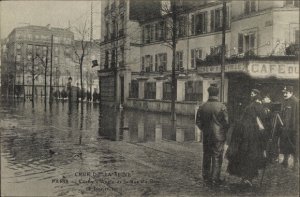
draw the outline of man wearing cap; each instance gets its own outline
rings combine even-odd
[[[280,137],[280,152],[284,155],[284,159],[282,164],[286,167],[288,166],[288,158],[291,153],[294,157],[294,160],[298,160],[299,162],[298,156],[299,158],[299,103],[298,98],[295,97],[294,94],[293,86],[287,86],[282,90],[283,94],[284,100],[282,108],[282,119],[284,124],[282,130]]]
[[[198,108],[196,120],[196,124],[203,133],[203,159],[202,174],[204,181],[213,183],[213,185],[217,186],[221,184],[220,175],[223,157],[224,145],[226,138],[226,133],[229,127],[227,110],[225,105],[218,101],[219,88],[213,84],[208,89],[209,97],[208,101]]]

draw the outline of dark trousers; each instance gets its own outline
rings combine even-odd
[[[224,142],[219,141],[215,142],[207,140],[206,140],[204,136],[203,143],[203,163],[202,172],[203,178],[207,180],[210,179],[218,181],[220,179],[220,175],[223,158],[224,146]]]

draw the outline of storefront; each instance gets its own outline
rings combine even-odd
[[[252,88],[256,88],[260,90],[263,95],[269,94],[273,102],[282,102],[283,97],[282,90],[286,85],[290,85],[294,86],[294,93],[298,98],[299,92],[299,65],[297,61],[290,61],[254,60],[252,61],[242,61],[238,63],[225,65],[226,80],[228,78],[228,88],[227,93],[225,92],[225,97],[227,100],[228,109],[231,121],[236,120],[241,114],[245,107],[249,104],[250,98],[250,92]],[[220,66],[212,66],[208,67],[199,67],[198,72],[203,73],[212,73],[219,74],[221,69]]]

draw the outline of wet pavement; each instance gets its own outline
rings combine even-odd
[[[299,171],[284,168],[277,164],[273,164],[267,167],[263,186],[259,188],[259,180],[254,180],[254,188],[243,188],[238,183],[240,179],[227,175],[226,170],[227,160],[224,161],[222,174],[226,179],[226,184],[218,188],[214,188],[204,183],[201,176],[202,148],[200,131],[194,127],[194,117],[184,116],[178,116],[176,132],[171,130],[170,115],[127,110],[116,111],[110,108],[101,109],[97,103],[71,104],[59,101],[45,107],[42,101],[35,102],[34,108],[30,102],[2,102],[0,108],[1,154],[1,196],[299,196]]]

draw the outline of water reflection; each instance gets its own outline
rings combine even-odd
[[[161,143],[178,142],[174,144],[188,143],[198,140],[199,133],[195,130],[194,123],[194,117],[177,116],[177,129],[173,131],[171,128],[170,114],[149,113],[131,110],[117,110],[110,108],[101,107],[96,103],[82,103],[54,102],[45,106],[44,102],[35,102],[33,109],[32,102],[13,102],[9,101],[0,103],[0,120],[3,121],[0,126],[1,136],[1,158],[2,178],[8,178],[3,182],[10,183],[25,182],[28,180],[45,180],[60,176],[66,176],[73,173],[76,170],[84,170],[85,167],[98,169],[106,165],[110,165],[125,162],[123,156],[111,151],[102,145],[102,140],[115,142],[136,143]],[[44,181],[45,186],[40,182],[36,182],[41,188],[48,187],[49,181]]]
[[[172,130],[171,120],[169,114],[149,113],[139,111],[131,110],[115,110],[102,108],[104,109],[101,110],[102,114],[99,118],[99,135],[113,141],[122,141],[139,143],[154,142],[160,142],[164,140],[170,141],[185,142],[200,141],[200,131],[195,128],[194,123],[193,117],[179,116],[177,118],[176,125],[176,130]]]

